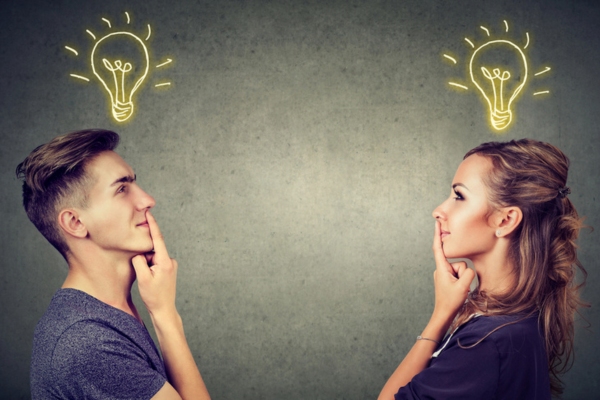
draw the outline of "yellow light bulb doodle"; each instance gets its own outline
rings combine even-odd
[[[133,96],[148,74],[149,66],[148,50],[140,38],[128,32],[117,32],[106,35],[95,43],[91,55],[91,62],[93,73],[100,81],[110,97],[113,117],[119,122],[126,121],[133,113],[134,109]],[[121,55],[123,49],[136,49],[137,57],[133,57],[128,53]],[[123,60],[135,58],[138,66],[135,70],[132,63]]]
[[[490,39],[490,29],[480,26],[486,35],[486,41],[477,47],[469,38],[464,39],[473,50],[469,60],[468,70],[470,83],[466,82],[459,83],[454,81],[448,82],[450,86],[460,90],[468,90],[471,82],[482,95],[488,110],[488,119],[493,130],[500,132],[509,127],[514,122],[514,105],[528,82],[529,74],[528,60],[525,51],[529,45],[529,33],[526,33],[525,44],[521,47],[511,40],[501,39]],[[456,58],[447,54],[443,54],[444,59],[454,65],[458,63]],[[550,67],[546,68],[532,76],[537,77],[550,71]],[[547,89],[532,94],[535,96],[550,93]],[[505,32],[509,31],[508,23],[504,20]]]
[[[482,94],[488,104],[489,110],[490,122],[493,128],[500,131],[508,127],[512,121],[512,104],[527,82],[528,70],[526,57],[522,50],[512,42],[504,40],[495,40],[486,43],[475,50],[471,58],[469,66],[470,76],[472,81]],[[488,67],[480,65],[486,52],[492,52],[504,50],[503,47],[513,50],[516,55],[514,58],[501,67],[493,68],[491,73]],[[512,76],[514,84],[510,87],[509,85]],[[513,67],[513,74],[507,69]]]
[[[107,93],[110,102],[112,117],[118,122],[128,121],[134,113],[134,95],[139,90],[149,74],[150,68],[150,58],[148,49],[145,42],[149,40],[152,31],[150,25],[147,25],[147,37],[143,40],[137,35],[126,30],[119,30],[115,32],[111,32],[98,39],[92,31],[86,30],[88,34],[95,42],[90,54],[91,70]],[[85,81],[90,82],[89,78],[83,75],[71,73],[71,77]],[[69,45],[64,48],[77,57],[80,53]],[[154,68],[161,68],[171,63],[172,59],[168,58]],[[172,82],[164,82],[153,85],[157,87],[170,86]],[[107,18],[102,19],[112,30],[112,24]],[[132,20],[126,11],[127,25]]]

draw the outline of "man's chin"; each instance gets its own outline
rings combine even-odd
[[[131,259],[132,258],[138,255],[146,256],[152,253],[153,251],[153,246],[151,243],[150,245],[142,246],[134,250],[130,251],[131,255]]]

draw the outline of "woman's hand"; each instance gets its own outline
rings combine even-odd
[[[465,262],[449,263],[447,260],[443,250],[443,244],[441,240],[441,228],[440,223],[436,220],[434,238],[432,247],[436,266],[434,273],[435,293],[435,305],[432,319],[438,319],[448,325],[448,327],[465,301],[469,292],[470,285],[475,276],[475,272],[467,266]]]
[[[435,289],[435,304],[434,311],[429,322],[422,332],[420,336],[429,340],[417,340],[409,352],[395,371],[390,377],[379,395],[380,400],[393,399],[399,388],[403,387],[411,381],[413,377],[427,367],[436,348],[443,338],[458,311],[463,304],[468,294],[471,283],[476,273],[467,267],[465,262],[460,262],[451,264],[447,260],[444,253],[441,240],[441,225],[436,221],[433,249],[436,265],[436,269],[434,273]]]

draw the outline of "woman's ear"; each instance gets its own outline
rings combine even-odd
[[[82,238],[86,237],[88,233],[86,227],[80,219],[77,210],[68,208],[60,211],[58,218],[58,222],[64,233],[67,235],[78,238]]]
[[[515,206],[505,207],[498,210],[498,214],[494,216],[496,228],[496,235],[499,237],[505,237],[509,235],[518,227],[522,220],[523,214],[520,208]]]

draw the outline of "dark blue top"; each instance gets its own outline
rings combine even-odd
[[[482,316],[474,318],[464,324],[442,343],[432,358],[429,366],[417,375],[395,395],[395,399],[442,399],[479,400],[506,399],[549,400],[551,396],[548,364],[543,338],[538,327],[538,315],[519,321],[525,316]],[[460,348],[459,343],[464,347],[472,345],[496,328],[508,322],[516,322],[499,329],[472,348]]]
[[[32,399],[150,399],[160,390],[167,380],[163,362],[153,341],[145,327],[134,317],[103,302],[81,291],[72,289],[61,289],[53,297],[47,311],[38,324],[35,330],[30,374]]]

